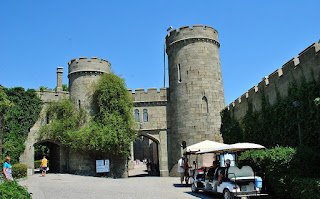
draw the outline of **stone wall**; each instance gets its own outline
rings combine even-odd
[[[45,112],[46,107],[48,103],[55,101],[57,101],[63,99],[68,99],[69,97],[69,92],[62,91],[60,92],[55,92],[50,90],[46,90],[42,92],[41,93],[38,89],[36,92],[41,99],[44,103],[43,107],[40,113],[40,115],[38,119],[32,128],[31,128],[27,138],[25,142],[25,151],[20,155],[19,162],[27,165],[29,169],[33,170],[34,168],[34,144],[40,141],[38,139],[38,134],[41,127],[47,123]]]
[[[160,92],[155,88],[151,88],[146,91],[143,89],[135,89],[135,92],[129,91],[134,104],[133,114],[135,117],[136,111],[139,111],[139,121],[137,121],[138,129],[149,130],[154,130],[167,129],[167,88],[160,88]],[[147,114],[147,118],[144,119],[144,114]],[[147,119],[147,121],[143,120]]]
[[[277,88],[282,97],[286,97],[288,89],[290,82],[296,81],[300,86],[302,74],[304,75],[308,83],[314,79],[318,80],[320,73],[320,44],[314,43],[301,52],[298,57],[294,57],[280,68],[276,70],[272,73],[264,78],[255,86],[250,89],[244,94],[226,107],[233,111],[235,119],[240,120],[246,113],[248,109],[248,103],[249,99],[252,102],[254,110],[258,111],[261,110],[261,99],[262,89],[264,89],[266,95],[271,105],[276,104],[276,90]],[[312,76],[311,70],[315,74]]]
[[[109,153],[104,153],[93,151],[83,151],[79,150],[77,151],[69,151],[68,168],[68,173],[76,174],[78,175],[82,175],[99,176],[103,175],[107,177],[120,178],[128,178],[127,158],[122,157],[120,156],[116,156]],[[109,159],[110,163],[110,172],[102,174],[97,174],[96,171],[96,160],[106,160],[104,159]]]

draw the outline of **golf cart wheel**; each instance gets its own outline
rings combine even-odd
[[[191,188],[192,192],[196,193],[200,191],[198,189],[195,185],[195,183],[192,183],[192,184]]]
[[[224,199],[234,199],[234,197],[233,193],[232,193],[227,189],[226,188],[223,192]]]

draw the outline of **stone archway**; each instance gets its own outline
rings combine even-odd
[[[59,173],[66,172],[67,168],[67,160],[66,155],[67,153],[64,147],[63,147],[58,143],[55,142],[51,140],[43,140],[34,144],[33,146],[40,145],[48,147],[50,152],[47,158],[49,161],[49,172]],[[36,156],[35,159],[36,161]]]
[[[148,131],[144,130],[139,130],[137,136],[143,136],[153,141],[157,144],[158,157],[159,163],[160,176],[162,177],[166,177],[169,176],[168,164],[168,160],[167,145],[168,145],[167,140],[167,131],[151,130]]]

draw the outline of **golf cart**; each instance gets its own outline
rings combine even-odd
[[[200,151],[195,154],[205,154],[212,153],[219,157],[220,164],[213,173],[213,176],[207,176],[204,170],[197,167],[197,169],[193,176],[192,192],[197,192],[200,190],[216,193],[223,194],[225,199],[231,199],[235,197],[263,196],[268,194],[262,194],[262,178],[256,175],[256,174],[250,166],[244,166],[241,168],[237,168],[237,152],[246,150],[257,149],[264,149],[265,147],[261,145],[250,143],[235,143],[237,144],[228,145],[205,150]],[[226,166],[225,162],[230,162],[230,168]],[[220,174],[222,173],[225,175],[221,178]],[[220,179],[220,182],[217,180]]]
[[[191,179],[190,177],[191,182],[189,183],[192,183],[192,175],[193,177],[195,170],[196,172],[196,165],[200,165],[199,164],[203,166],[210,166],[212,162],[213,159],[212,158],[202,157],[206,155],[203,155],[199,160],[198,157],[199,155],[196,154],[197,152],[209,149],[225,146],[227,146],[228,145],[223,143],[207,140],[200,142],[186,147],[183,151],[183,153],[189,160],[190,165],[188,166],[194,166],[190,168],[190,173]],[[190,163],[195,162],[192,164]]]

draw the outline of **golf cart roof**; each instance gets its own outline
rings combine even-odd
[[[227,146],[227,144],[225,144],[213,141],[207,140],[200,142],[192,145],[185,148],[183,152],[185,154],[194,154],[199,151],[204,150],[210,149],[218,147]]]
[[[218,147],[213,148],[199,151],[197,154],[210,153],[214,153],[231,152],[240,151],[254,149],[264,149],[265,147],[261,145],[252,143],[237,143],[235,144],[234,144]]]

